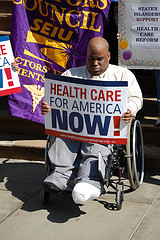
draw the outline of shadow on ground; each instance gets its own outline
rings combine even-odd
[[[0,190],[5,190],[6,189],[12,193],[12,195],[23,202],[21,209],[25,211],[32,212],[42,210],[47,210],[48,214],[47,219],[52,222],[62,223],[67,221],[72,218],[76,218],[82,215],[87,214],[80,210],[79,206],[74,203],[70,195],[58,194],[51,194],[50,200],[46,205],[42,205],[40,201],[40,195],[39,193],[41,188],[45,173],[45,168],[44,163],[30,162],[24,162],[26,161],[20,162],[7,159],[3,161],[0,165]],[[156,185],[160,185],[160,177],[158,173],[146,172],[145,175],[144,182]],[[115,211],[116,209],[114,203],[110,203],[105,201],[96,199],[99,203],[104,205],[106,209]],[[130,192],[130,188],[123,194],[126,194]],[[108,194],[113,194],[112,192]]]
[[[42,205],[40,201],[40,192],[45,173],[45,167],[43,163],[27,162],[22,162],[18,163],[18,161],[14,162],[10,159],[3,161],[0,165],[0,190],[6,189],[12,193],[12,195],[23,202],[21,209],[25,211],[32,212],[46,209],[48,213],[47,219],[52,222],[62,223],[67,221],[71,218],[76,218],[85,213],[86,212],[81,211],[78,205],[75,204],[69,194],[66,195],[62,194],[51,194],[49,202],[48,201],[46,205]]]

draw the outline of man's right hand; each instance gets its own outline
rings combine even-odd
[[[50,111],[50,107],[46,102],[42,101],[41,104],[41,111],[42,115],[44,115]]]

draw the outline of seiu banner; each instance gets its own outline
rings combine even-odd
[[[17,72],[12,68],[11,64],[14,60],[14,59],[10,42],[9,36],[7,35],[5,36],[1,36],[0,39],[0,96],[2,96],[11,94],[21,92],[21,88],[19,78]]]
[[[22,93],[9,96],[9,108],[12,115],[28,119],[37,122],[44,123],[44,117],[41,115],[40,104],[44,96],[44,76],[47,72],[59,75],[67,69],[73,67],[85,65],[86,61],[86,52],[88,41],[95,36],[103,36],[103,31],[110,5],[110,0],[57,0],[13,0],[12,27],[12,31],[11,33],[14,55],[19,62],[19,68],[18,72],[22,89]]]
[[[45,133],[49,135],[53,135],[58,137],[87,142],[91,142],[103,144],[127,144],[127,124],[121,119],[122,115],[126,110],[128,83],[124,81],[123,82],[115,81],[99,81],[87,80],[55,75],[48,73],[47,72],[45,82],[45,101],[51,106],[51,111],[45,115]]]
[[[119,40],[119,65],[135,69],[160,69],[160,25],[160,0],[156,0],[152,1],[148,0],[120,0],[119,3],[119,29],[118,31],[120,35]]]

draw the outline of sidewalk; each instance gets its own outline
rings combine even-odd
[[[61,240],[118,240],[127,240],[131,239],[136,240],[160,240],[160,175],[157,173],[145,173],[144,183],[136,191],[132,192],[129,189],[128,180],[124,180],[125,186],[124,202],[121,210],[117,211],[114,207],[114,192],[111,188],[108,194],[102,196],[98,199],[90,200],[83,205],[79,206],[74,203],[69,195],[52,195],[50,200],[44,207],[40,202],[39,193],[44,175],[44,162],[9,159],[1,158],[0,163],[0,240],[36,240],[52,240],[56,239]]]

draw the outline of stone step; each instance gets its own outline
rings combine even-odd
[[[12,33],[9,31],[0,31],[0,36],[10,35]]]
[[[8,115],[9,114],[5,111],[0,111],[0,130],[1,134],[13,134],[22,135],[31,136],[39,138],[44,138],[45,136],[45,129],[43,124],[38,123],[24,119]]]
[[[10,134],[0,135],[0,154],[1,158],[23,159],[25,159],[35,161],[44,161],[44,156],[46,144],[46,139],[38,139],[30,136],[18,135]]]
[[[0,14],[0,27],[1,31],[8,31],[9,32],[11,28],[11,20],[12,16],[9,12],[8,14],[4,13],[6,14]]]
[[[152,125],[149,125],[141,124],[143,133],[144,143],[146,145],[150,144],[153,145],[154,145],[160,148],[160,127],[156,127]]]
[[[151,98],[145,98],[144,96],[143,101],[143,106],[141,110],[140,110],[138,114],[139,116],[143,116],[144,117],[144,121],[146,121],[147,119],[149,120],[150,118],[148,117],[152,117],[154,121],[154,118],[158,117],[158,113],[157,98],[149,97]]]
[[[22,159],[24,159],[34,161],[44,161],[45,157],[45,155],[46,139],[37,139],[29,136],[17,135],[10,134],[6,135],[7,134],[3,135],[5,136],[1,135],[0,140],[0,154],[1,158]],[[144,147],[145,167],[145,171],[160,171],[160,147],[153,145],[145,145]]]
[[[12,0],[0,0],[0,13],[12,13]]]
[[[0,0],[0,36],[9,35],[10,35],[11,30],[11,26],[12,12],[12,1],[10,0]]]

